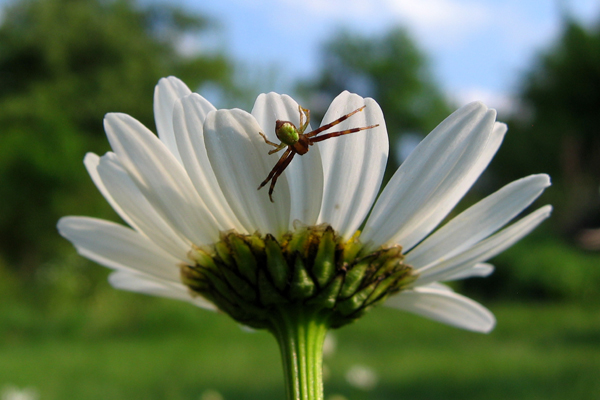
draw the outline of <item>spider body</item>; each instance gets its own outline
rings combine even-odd
[[[296,154],[303,155],[309,151],[309,147],[316,143],[327,139],[377,127],[379,124],[329,133],[318,136],[321,133],[342,122],[362,110],[367,106],[363,106],[319,128],[308,133],[304,133],[308,126],[310,119],[310,110],[298,106],[300,117],[300,126],[298,129],[291,121],[276,120],[275,132],[281,143],[277,144],[268,140],[264,133],[260,132],[259,133],[267,144],[276,147],[267,153],[273,154],[287,148],[271,171],[263,182],[259,185],[258,190],[265,186],[270,180],[269,197],[270,201],[273,202],[272,194],[278,178],[289,165]]]

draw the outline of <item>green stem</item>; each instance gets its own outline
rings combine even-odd
[[[323,344],[329,325],[327,316],[306,307],[287,307],[278,309],[270,318],[271,325],[269,329],[278,341],[282,357],[284,371],[286,390],[288,400],[323,400],[322,359]]]

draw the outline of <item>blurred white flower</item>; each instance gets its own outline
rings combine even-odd
[[[551,206],[542,207],[506,228],[501,229],[531,204],[551,182],[546,174],[534,175],[515,181],[467,209],[432,234],[485,169],[502,142],[507,126],[495,121],[496,112],[479,103],[468,104],[449,116],[414,149],[376,200],[388,158],[388,137],[382,112],[375,100],[344,92],[334,99],[323,120],[323,125],[363,106],[367,108],[337,126],[336,131],[379,124],[376,128],[318,143],[306,155],[296,157],[279,179],[271,202],[266,191],[256,189],[277,162],[278,156],[266,154],[270,150],[258,133],[263,132],[275,142],[275,120],[287,120],[299,126],[298,104],[288,96],[271,93],[258,96],[251,114],[238,109],[218,110],[200,95],[193,93],[177,78],[163,78],[156,87],[154,104],[158,138],[134,118],[124,114],[107,114],[104,126],[113,151],[101,157],[88,153],[84,162],[94,182],[115,210],[132,229],[107,221],[85,217],[64,217],[57,226],[61,234],[73,243],[80,254],[116,271],[109,277],[112,285],[121,289],[184,300],[211,310],[216,306],[201,296],[194,296],[180,279],[180,265],[195,265],[189,254],[192,249],[209,247],[219,241],[221,232],[272,234],[276,239],[293,229],[296,220],[308,226],[330,224],[339,236],[349,240],[365,222],[359,239],[371,252],[383,246],[401,245],[407,263],[418,277],[411,285],[388,299],[387,305],[465,329],[488,332],[496,325],[493,315],[482,306],[438,282],[491,274],[493,266],[483,263],[525,236],[550,214]]]
[[[224,400],[224,399],[223,395],[219,392],[215,390],[211,389],[208,389],[203,392],[200,397],[200,400]]]
[[[352,386],[359,389],[367,391],[374,389],[377,385],[379,379],[375,371],[372,369],[363,365],[353,365],[347,372],[345,376],[348,383]]]
[[[38,392],[33,388],[25,388],[21,389],[15,386],[11,385],[6,385],[0,393],[0,400],[38,400],[39,398]]]

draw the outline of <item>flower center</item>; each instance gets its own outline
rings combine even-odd
[[[298,228],[277,240],[271,235],[242,235],[235,232],[222,233],[221,240],[209,250],[194,249],[189,254],[195,265],[181,265],[182,282],[188,286],[192,294],[203,296],[237,321],[254,328],[268,328],[270,317],[274,311],[292,307],[305,307],[328,317],[330,327],[340,327],[355,320],[373,306],[384,301],[389,295],[398,292],[416,279],[413,268],[403,262],[404,257],[399,246],[386,247],[364,254],[362,245],[358,240],[358,233],[346,242],[328,224]]]

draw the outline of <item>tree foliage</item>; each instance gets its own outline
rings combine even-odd
[[[494,164],[495,173],[507,181],[532,173],[547,172],[552,176],[553,188],[548,192],[555,207],[554,220],[558,222],[563,233],[569,235],[587,225],[595,226],[600,225],[600,195],[598,191],[600,184],[600,99],[600,26],[589,30],[574,21],[567,20],[560,38],[552,47],[542,54],[526,76],[521,90],[522,108],[515,120],[510,122],[510,131]]]
[[[86,151],[104,152],[109,149],[103,133],[102,120],[105,113],[115,111],[128,113],[153,128],[152,101],[153,87],[161,76],[178,75],[194,88],[209,80],[221,85],[230,85],[231,66],[223,55],[187,54],[181,51],[181,44],[186,35],[197,34],[213,27],[206,19],[163,4],[142,8],[131,0],[22,0],[5,7],[0,25],[0,186],[0,260],[23,271],[33,271],[42,261],[51,259],[63,243],[56,234],[55,223],[61,215],[74,213],[100,215],[110,212],[86,175],[81,161]]]

